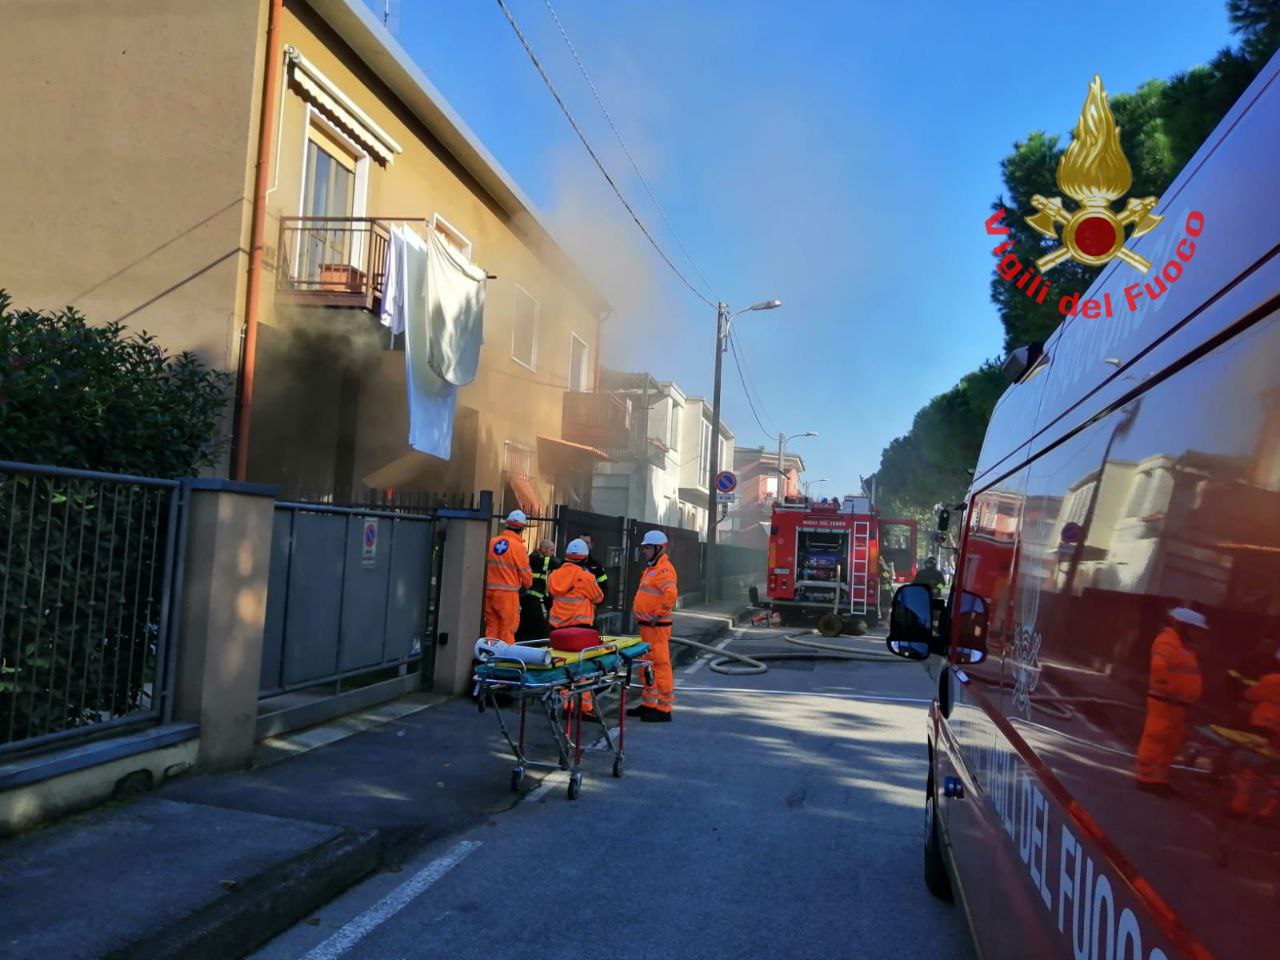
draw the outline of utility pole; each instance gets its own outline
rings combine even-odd
[[[710,449],[707,482],[708,493],[705,576],[706,584],[705,590],[708,601],[715,599],[718,592],[715,584],[716,559],[715,554],[718,507],[715,479],[719,471],[719,442],[721,407],[722,363],[729,318],[727,304],[719,303],[717,307],[717,321]]]

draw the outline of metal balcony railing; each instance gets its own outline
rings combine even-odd
[[[277,288],[290,302],[335,307],[350,307],[373,311],[380,305],[383,294],[385,261],[390,232],[385,222],[371,218],[281,217],[278,252]]]

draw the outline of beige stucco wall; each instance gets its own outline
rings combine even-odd
[[[488,282],[484,344],[477,380],[459,391],[453,456],[449,465],[416,458],[395,485],[402,489],[494,489],[501,500],[504,441],[511,440],[536,448],[538,434],[560,437],[562,392],[568,387],[571,332],[587,342],[591,371],[597,363],[598,325],[595,310],[533,248],[537,241],[514,224],[434,138],[304,3],[288,0],[282,24],[282,43],[292,45],[405,149],[386,168],[371,159],[365,216],[391,218],[430,217],[437,212],[471,240],[474,260],[498,278]],[[276,328],[271,349],[260,358],[250,479],[289,484],[283,462],[291,438],[312,436],[317,422],[332,418],[337,435],[351,434],[352,464],[337,463],[339,475],[350,469],[357,481],[408,455],[403,353],[389,353],[370,318],[314,308],[277,308],[274,272],[264,287],[264,319]],[[279,128],[277,187],[268,199],[268,245],[277,244],[279,217],[300,214],[307,117],[306,101],[297,91],[286,89]],[[536,372],[510,358],[517,284],[540,302]],[[333,357],[353,374],[346,387],[320,386],[330,375],[316,370],[316,338],[329,338]],[[550,464],[541,464],[544,502],[549,495]],[[334,404],[334,390],[344,390],[342,404]],[[283,389],[282,380],[292,380],[296,387]],[[314,373],[317,385],[305,384]]]
[[[0,123],[8,134],[0,158],[0,183],[6,184],[0,210],[0,287],[7,288],[17,305],[50,309],[73,304],[95,322],[118,320],[156,335],[169,351],[192,350],[208,363],[230,371],[236,368],[251,179],[265,15],[263,0],[220,0],[212,4],[185,0],[0,0]]]

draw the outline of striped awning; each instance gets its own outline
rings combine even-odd
[[[539,516],[541,511],[541,503],[536,483],[531,477],[520,473],[511,473],[508,477],[508,483],[514,494],[521,510],[531,516]]]
[[[330,80],[294,48],[290,46],[285,50],[288,61],[289,79],[292,85],[328,119],[384,165],[389,164],[396,155],[403,153],[403,148]]]

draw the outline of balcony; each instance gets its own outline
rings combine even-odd
[[[631,405],[626,398],[604,393],[566,392],[563,396],[563,424],[562,435],[565,440],[608,451],[611,456],[620,451],[624,457],[633,445]]]
[[[281,217],[277,254],[277,281],[278,299],[293,304],[350,308],[374,312],[380,308],[384,282],[384,267],[389,239],[388,227],[384,222],[369,218]]]

